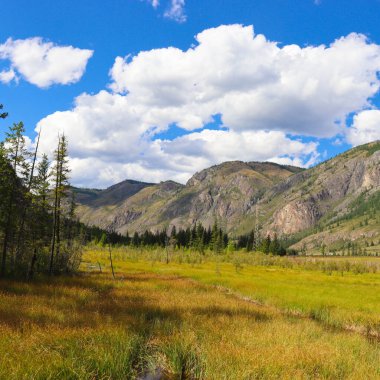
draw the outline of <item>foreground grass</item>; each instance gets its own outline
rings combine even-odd
[[[228,263],[221,264],[217,275],[211,263],[194,265],[182,264],[166,264],[138,261],[134,257],[124,261],[116,257],[117,280],[113,280],[108,271],[101,273],[86,273],[76,277],[52,279],[41,279],[32,284],[0,280],[0,379],[148,379],[147,373],[160,373],[159,379],[301,379],[307,378],[336,379],[380,379],[380,347],[378,341],[369,341],[359,334],[328,328],[319,322],[286,314],[274,307],[258,305],[205,284],[177,276],[181,267],[189,277],[197,275],[204,282],[213,283],[212,272],[219,278],[229,279],[236,289],[243,292],[234,275],[249,278],[244,267],[238,274],[235,269],[227,273]],[[87,252],[87,260],[106,262],[106,252]]]
[[[380,304],[379,300],[380,286],[380,258],[322,259],[311,259],[284,258],[277,261],[259,257],[259,265],[250,265],[250,261],[236,255],[232,255],[229,261],[223,262],[223,258],[208,257],[199,257],[198,261],[187,263],[185,259],[178,260],[178,255],[167,266],[163,252],[140,252],[117,250],[113,253],[117,259],[116,270],[126,273],[152,272],[157,274],[174,275],[190,278],[209,285],[222,286],[266,305],[273,306],[288,314],[312,318],[334,328],[348,329],[375,337],[380,337]],[[105,268],[108,264],[106,251],[92,250],[87,252],[85,259],[100,262]]]

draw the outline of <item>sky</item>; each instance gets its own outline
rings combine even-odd
[[[103,188],[128,178],[150,182],[173,180],[184,183],[197,171],[225,161],[267,161],[309,167],[350,148],[380,138],[380,0],[71,0],[60,1],[42,0],[1,0],[0,5],[0,100],[10,117],[0,122],[0,135],[14,122],[24,121],[29,146],[35,144],[37,131],[41,130],[40,154],[45,153],[52,157],[58,135],[63,133],[68,137],[72,184],[77,186]]]

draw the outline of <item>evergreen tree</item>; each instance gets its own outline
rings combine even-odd
[[[204,254],[205,238],[205,232],[204,228],[201,223],[198,223],[196,230],[196,247],[197,251],[201,254]]]
[[[269,250],[269,252],[275,255],[281,254],[280,253],[280,244],[278,240],[277,234],[276,233],[270,243]]]
[[[270,235],[266,235],[268,236],[262,241],[261,245],[261,249],[263,253],[268,254],[269,254],[270,251],[271,239]]]
[[[33,157],[25,196],[27,200],[24,204],[22,208],[22,212],[19,231],[18,236],[16,250],[16,259],[19,263],[21,261],[25,244],[28,240],[25,235],[25,228],[26,220],[28,215],[29,207],[33,205],[33,201],[34,195],[32,192],[32,188],[34,183],[34,171],[37,158],[38,149],[40,140],[40,131],[38,134],[37,141]],[[33,219],[32,224],[33,224],[37,221]],[[35,261],[34,255],[32,260]]]
[[[246,246],[247,251],[249,252],[253,250],[255,246],[255,237],[253,229],[250,234],[248,236],[246,240],[247,241]]]
[[[47,155],[45,153],[37,166],[37,173],[34,177],[33,181],[32,190],[34,197],[33,196],[34,222],[33,220],[34,227],[34,231],[39,249],[48,244],[50,231],[51,231],[51,203],[49,202],[50,186],[50,170],[49,172],[50,163]]]
[[[1,194],[0,201],[0,224],[1,234],[3,239],[2,244],[3,252],[1,266],[1,275],[4,276],[6,269],[6,263],[8,244],[9,243],[4,240],[9,239],[9,231],[6,235],[6,231],[9,230],[11,221],[9,215],[10,209],[9,211],[10,203],[11,205],[15,196],[13,191],[14,183],[17,179],[15,174],[6,155],[3,145],[0,145],[0,194]]]
[[[6,194],[5,221],[3,233],[2,257],[1,266],[1,275],[4,276],[7,269],[7,258],[15,231],[17,218],[17,209],[14,208],[16,199],[18,193],[27,182],[29,175],[29,166],[28,159],[30,158],[30,154],[26,148],[26,143],[24,135],[25,131],[23,123],[14,123],[13,125],[6,134],[5,143],[1,143],[1,153],[5,161],[9,161],[5,165],[10,165],[13,172],[11,175],[4,178],[4,182],[7,189]],[[14,269],[16,265],[15,257],[12,257],[12,269]]]
[[[132,245],[136,247],[140,245],[140,240],[139,235],[136,231],[133,236],[132,241],[131,240]]]
[[[48,194],[49,196],[50,180],[51,174],[49,171],[50,163],[47,155],[43,154],[42,158],[37,167],[37,174],[34,179],[33,187],[35,192],[35,196],[36,202],[40,208],[44,211],[48,211],[49,209]]]
[[[223,230],[219,227],[217,222],[215,221],[213,226],[212,228],[211,247],[215,254],[220,254],[223,250],[225,246],[224,243],[224,235]]]
[[[69,186],[68,177],[70,171],[68,165],[68,160],[67,141],[64,135],[58,137],[58,145],[55,154],[55,162],[52,173],[55,179],[54,190],[53,222],[53,227],[52,240],[50,252],[50,258],[49,273],[52,274],[54,270],[54,260],[60,260],[61,246],[61,226],[64,202],[64,201],[67,196]]]
[[[3,108],[3,104],[0,104],[0,119],[5,119],[8,115],[8,113],[4,112],[2,112]]]

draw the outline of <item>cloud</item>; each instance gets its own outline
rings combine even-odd
[[[48,152],[55,143],[58,130],[64,132],[68,138],[73,167],[73,182],[78,185],[105,186],[127,178],[154,181],[169,179],[185,182],[195,171],[228,160],[268,160],[301,166],[313,165],[319,158],[317,142],[304,142],[300,136],[311,136],[316,140],[320,137],[333,137],[350,129],[346,125],[346,118],[354,112],[360,112],[371,106],[371,98],[379,91],[380,47],[359,34],[351,34],[328,45],[301,47],[294,45],[280,46],[261,35],[254,35],[252,26],[230,25],[206,30],[196,36],[197,44],[185,51],[172,47],[141,52],[135,56],[117,57],[110,71],[110,91],[104,90],[95,95],[83,94],[76,98],[73,109],[52,114],[40,121],[37,127],[43,126],[43,150]],[[171,140],[160,137],[174,125],[182,128],[183,136]],[[218,131],[215,115],[223,122]],[[206,128],[210,122],[214,130]]]
[[[291,140],[284,132],[274,131],[249,131],[241,132],[214,130],[204,130],[179,137],[173,140],[153,139],[154,133],[149,123],[142,120],[146,109],[139,109],[129,103],[128,96],[102,91],[95,95],[83,94],[76,99],[74,110],[53,113],[39,122],[37,128],[42,128],[41,152],[51,153],[55,145],[58,132],[65,133],[68,138],[73,180],[76,185],[95,187],[103,187],[128,178],[156,182],[168,179],[184,182],[195,172],[211,165],[228,160],[269,160],[303,165],[305,160],[315,153],[317,144]]]
[[[198,44],[186,51],[171,47],[142,52],[131,58],[117,57],[111,72],[113,92],[127,93],[131,102],[149,107],[151,118],[162,126],[170,122],[177,122],[180,127],[190,130],[199,128],[210,119],[211,115],[221,113],[226,126],[236,129],[268,129],[282,130],[293,133],[324,137],[335,135],[345,126],[346,116],[351,112],[360,110],[369,105],[368,100],[379,90],[380,46],[369,43],[363,35],[353,34],[337,40],[327,47],[323,45],[302,48],[296,45],[280,47],[276,43],[268,41],[263,35],[254,35],[253,28],[239,25],[229,25],[204,31],[196,37]]]
[[[0,44],[0,59],[11,61],[9,71],[2,72],[1,81],[7,83],[21,76],[25,80],[41,88],[47,88],[54,84],[60,84],[65,85],[78,82],[83,75],[85,71],[87,63],[93,54],[93,50],[81,49],[70,46],[59,46],[51,42],[47,42],[39,37],[35,37],[22,40],[14,40],[10,38],[3,44]]]
[[[242,131],[210,130],[206,129],[199,132],[195,132],[175,139],[170,141],[156,141],[165,160],[170,160],[174,169],[179,167],[181,163],[199,161],[198,170],[216,163],[235,160],[237,159],[245,161],[269,161],[300,166],[306,166],[314,164],[318,156],[316,151],[318,144],[314,142],[306,143],[286,136],[283,132],[277,131]],[[190,172],[191,166],[187,168],[183,166],[183,170]]]
[[[151,0],[151,3],[154,8],[157,8],[159,5],[159,0]]]
[[[14,70],[12,68],[8,70],[4,70],[0,72],[0,82],[7,84],[13,81],[13,80],[18,81],[18,79]]]
[[[354,116],[354,118],[352,127],[347,130],[347,141],[354,146],[363,144],[377,140],[380,140],[380,110],[365,110]]]
[[[151,4],[153,8],[158,8],[159,4],[160,6],[160,1],[158,0],[144,0],[146,1],[150,4]]]
[[[187,19],[184,8],[185,6],[185,0],[170,0],[170,5],[166,12],[164,13],[164,17],[171,19],[177,22],[182,23],[186,21]]]
[[[168,4],[166,10],[163,15],[166,18],[170,19],[179,23],[183,23],[187,21],[187,16],[185,12],[185,0],[168,0]],[[157,9],[160,5],[160,0],[144,0],[146,1],[150,4],[151,4],[153,8]]]

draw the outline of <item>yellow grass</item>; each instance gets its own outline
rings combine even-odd
[[[106,251],[88,252],[86,260],[103,262],[103,273],[89,273],[85,264],[85,272],[81,276],[52,279],[40,279],[34,283],[19,283],[12,281],[0,281],[0,379],[138,379],[149,373],[161,373],[161,379],[371,379],[380,378],[380,347],[377,341],[371,341],[358,334],[330,328],[309,318],[292,316],[271,305],[258,305],[204,283],[175,275],[179,267],[197,272],[196,265],[156,263],[133,259],[123,260],[116,258],[117,279],[113,280],[106,265]],[[216,263],[198,264],[200,280],[205,281],[202,270]],[[228,273],[223,273],[226,263],[221,265],[220,277],[228,278]]]

